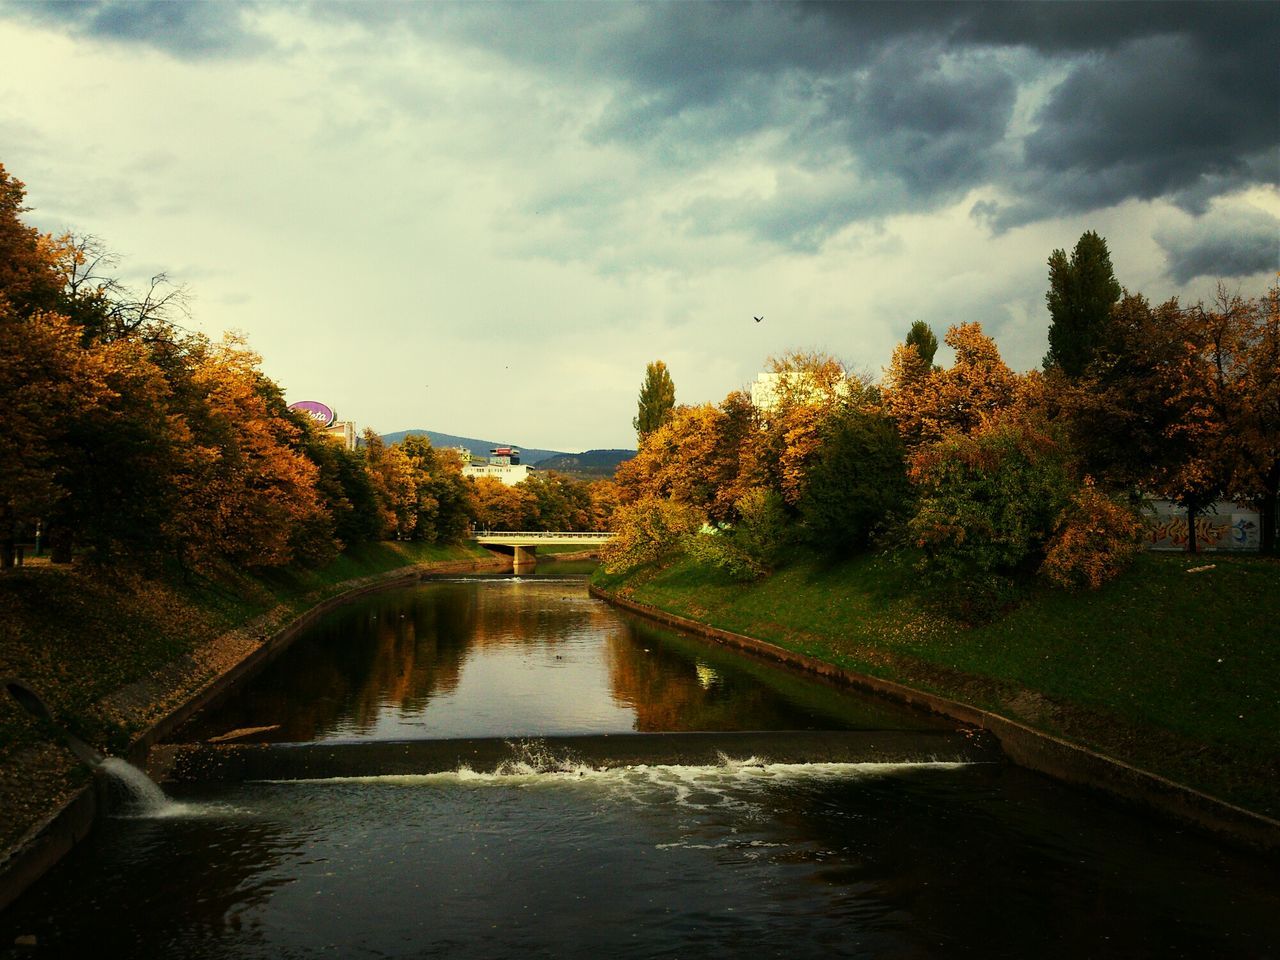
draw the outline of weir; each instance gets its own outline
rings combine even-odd
[[[339,743],[267,744],[183,744],[152,747],[148,769],[157,780],[175,782],[226,782],[429,774],[467,768],[477,772],[491,772],[517,761],[552,770],[578,765],[602,768],[645,765],[682,766],[709,766],[728,756],[737,759],[752,757],[762,763],[832,763],[1001,762],[1002,755],[994,741],[980,732],[946,733],[907,731],[744,731],[487,738]]]

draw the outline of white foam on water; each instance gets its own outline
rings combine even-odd
[[[275,784],[360,784],[406,788],[546,788],[580,784],[587,788],[597,788],[643,806],[672,804],[695,811],[720,809],[752,818],[760,811],[756,802],[767,789],[794,783],[883,778],[919,771],[952,771],[973,765],[969,762],[927,760],[914,762],[775,763],[753,756],[738,758],[723,756],[717,765],[641,764],[598,768],[570,757],[559,757],[534,743],[520,745],[514,758],[504,762],[491,772],[476,771],[465,764],[451,771],[422,774],[380,775],[262,781]]]
[[[98,768],[123,790],[127,797],[124,807],[112,814],[120,819],[162,819],[198,817],[216,815],[220,816],[241,812],[233,808],[218,804],[191,804],[174,801],[143,771],[122,759],[114,757],[106,757]]]

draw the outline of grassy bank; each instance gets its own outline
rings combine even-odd
[[[859,672],[890,679],[992,710],[1272,817],[1280,814],[1280,561],[1257,558],[1147,554],[1118,580],[1093,593],[1071,594],[1045,588],[1033,592],[1020,607],[997,622],[974,628],[958,623],[920,593],[910,563],[871,555],[835,565],[804,554],[761,583],[742,585],[688,562],[618,577],[597,573],[598,585],[668,611],[796,650]],[[1211,562],[1212,570],[1188,572]]]
[[[229,568],[207,576],[186,575],[162,580],[123,570],[89,572],[74,566],[33,565],[0,575],[0,677],[20,677],[41,693],[57,717],[74,733],[113,752],[120,752],[166,705],[146,702],[146,692],[126,702],[117,692],[158,680],[178,692],[218,671],[218,663],[192,663],[188,656],[208,641],[232,631],[241,631],[249,646],[320,601],[340,591],[343,584],[415,564],[486,559],[491,555],[475,545],[447,547],[411,543],[365,544],[318,570],[278,571],[255,578]],[[69,753],[8,697],[0,694],[0,850],[9,845],[83,781],[85,774],[71,763]]]

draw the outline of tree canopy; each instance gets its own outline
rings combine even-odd
[[[1049,258],[1049,289],[1045,296],[1052,321],[1048,333],[1049,349],[1044,361],[1045,368],[1057,366],[1069,377],[1079,377],[1107,340],[1111,309],[1122,296],[1122,289],[1115,277],[1106,240],[1093,231],[1087,231],[1080,238],[1069,259],[1063,250],[1055,249]]]
[[[665,363],[659,359],[647,365],[645,378],[641,386],[638,402],[638,413],[633,422],[633,426],[641,440],[669,420],[675,405],[675,388]]]

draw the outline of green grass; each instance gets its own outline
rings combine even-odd
[[[1262,558],[1145,554],[1119,579],[1094,592],[1071,594],[1039,586],[1016,609],[994,623],[969,627],[952,619],[918,589],[911,563],[883,556],[865,556],[837,565],[803,554],[760,584],[739,585],[687,562],[626,577],[597,574],[599,585],[677,614],[764,639],[858,671],[898,681],[988,708],[1260,811],[1280,816],[1280,562]],[[1208,563],[1216,567],[1199,574],[1186,570]]]

